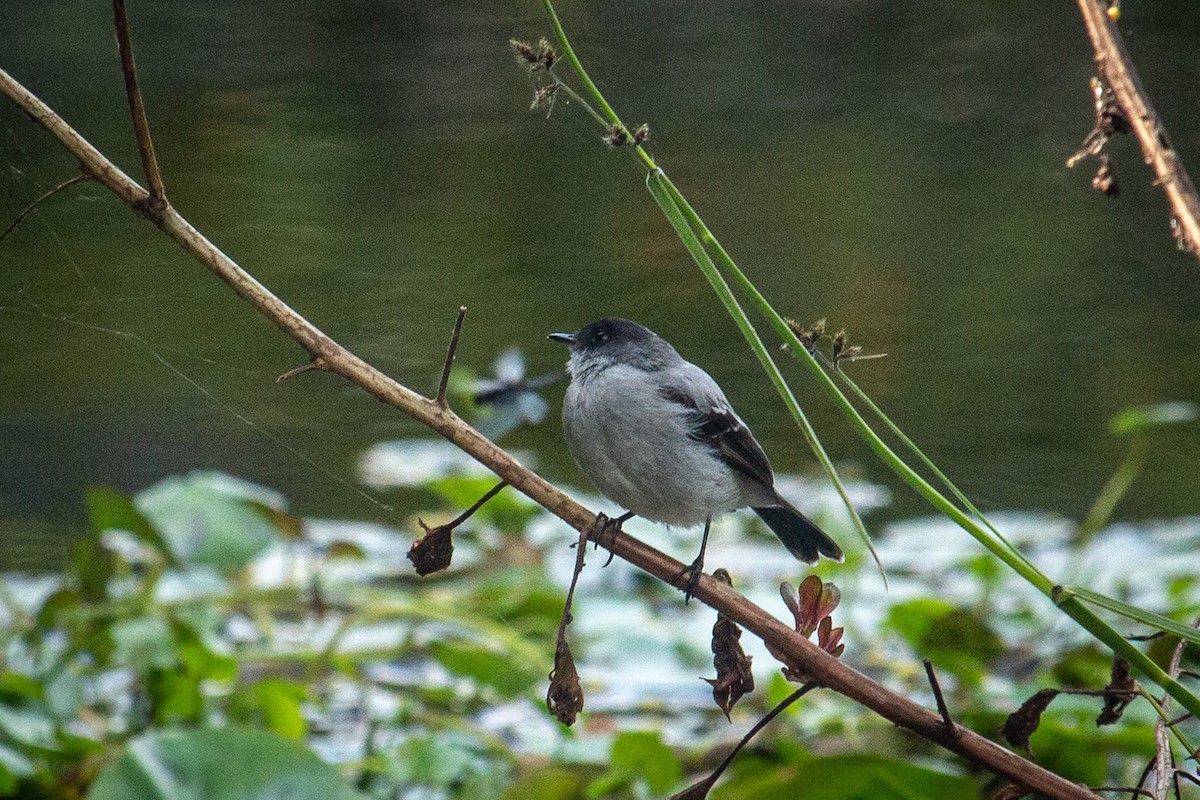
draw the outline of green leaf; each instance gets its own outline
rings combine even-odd
[[[192,566],[207,566],[225,574],[240,571],[269,546],[282,538],[279,530],[261,509],[260,489],[216,473],[194,473],[185,477],[170,478],[140,493],[135,500],[138,509],[156,526],[179,561]]]
[[[137,509],[132,501],[111,488],[100,487],[87,489],[86,495],[91,525],[97,535],[109,530],[124,530],[134,535],[139,541],[167,559],[168,563],[174,563],[174,556],[159,532]]]
[[[143,675],[153,669],[168,669],[176,664],[176,652],[169,624],[163,617],[149,615],[118,621],[111,627],[111,636],[114,644],[113,661],[132,668]]]
[[[659,733],[652,731],[629,731],[619,734],[614,740],[610,755],[610,769],[587,788],[589,796],[597,797],[612,791],[635,777],[643,780],[654,795],[664,794],[682,779],[682,765],[672,750],[662,742]]]
[[[915,650],[919,648],[925,635],[936,621],[954,610],[954,604],[939,598],[926,597],[911,600],[896,604],[888,611],[886,624],[902,636],[909,645]]]
[[[1004,652],[1003,643],[979,616],[969,609],[955,607],[946,601],[936,598],[919,598],[893,606],[888,615],[888,624],[902,635],[916,653],[931,660],[936,665],[953,672],[961,678],[974,682],[981,679],[987,666]]]
[[[447,787],[465,777],[476,758],[476,744],[459,737],[446,734],[436,736],[414,737],[406,740],[387,752],[388,773],[399,783],[441,788]]]
[[[31,677],[17,672],[8,671],[0,673],[0,700],[14,701],[18,704],[26,700],[37,700],[43,698],[43,691],[39,683]]]
[[[279,678],[266,678],[253,685],[241,687],[231,697],[226,710],[231,719],[246,725],[263,726],[288,739],[302,740],[307,733],[307,723],[303,716],[302,703],[309,697],[306,685]]]
[[[265,731],[227,728],[218,730],[160,731],[142,736],[130,742],[124,755],[103,770],[88,794],[89,800],[304,800],[364,800],[334,769],[301,745]]]
[[[527,690],[543,677],[539,668],[526,662],[514,661],[510,654],[496,651],[480,644],[455,641],[434,641],[429,644],[430,652],[438,662],[455,674],[472,678],[480,683],[494,688],[502,697],[509,698]]]
[[[0,705],[0,732],[20,743],[33,747],[51,750],[57,749],[58,742],[53,721],[48,714],[34,706],[16,706]]]
[[[584,796],[582,779],[574,772],[560,767],[551,766],[540,769],[526,775],[509,786],[503,795],[503,800],[583,800]]]
[[[0,797],[7,797],[15,794],[17,787],[17,778],[9,769],[1,759],[0,761]]]
[[[276,678],[268,678],[257,683],[254,688],[260,704],[265,723],[269,729],[287,738],[299,741],[303,739],[307,733],[307,724],[302,713],[302,703],[307,697],[308,691],[305,685]]]
[[[1200,410],[1194,402],[1179,401],[1127,408],[1119,412],[1110,419],[1109,426],[1112,433],[1118,435],[1125,435],[1146,430],[1153,427],[1193,422],[1200,416]]]
[[[61,625],[64,615],[79,608],[81,601],[80,593],[72,589],[59,589],[48,596],[37,613],[36,618],[36,625],[40,630],[45,631]]]
[[[204,712],[204,699],[198,679],[192,675],[176,670],[153,670],[148,677],[147,685],[152,704],[154,719],[159,726],[167,726],[201,722]]]
[[[113,554],[100,545],[97,535],[91,532],[75,540],[72,564],[72,570],[77,577],[80,596],[84,601],[98,603],[107,600],[108,584],[115,571]]]

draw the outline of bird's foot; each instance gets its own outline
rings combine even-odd
[[[634,516],[634,512],[629,512],[619,517],[610,519],[604,514],[598,514],[595,525],[598,529],[596,534],[591,537],[595,547],[603,546],[610,551],[608,558],[603,566],[609,566],[615,554],[610,549],[617,535],[622,532],[622,526],[629,519]]]
[[[703,575],[703,560],[698,558],[675,575],[675,582],[682,580],[686,577],[686,582],[684,586],[684,597],[686,605],[694,595],[698,586],[700,579]]]

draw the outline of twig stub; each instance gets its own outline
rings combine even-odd
[[[948,733],[953,736],[957,736],[958,729],[951,716],[932,663],[929,658],[924,658],[923,663],[936,703],[937,708]]]
[[[435,402],[444,409],[448,406],[446,395],[449,380],[467,308],[463,305],[459,307],[451,339],[448,348],[439,384]]]

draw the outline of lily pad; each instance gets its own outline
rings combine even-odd
[[[131,740],[124,755],[103,770],[88,795],[89,800],[280,800],[364,800],[336,770],[298,743],[264,731],[234,728],[208,730],[157,732]]]

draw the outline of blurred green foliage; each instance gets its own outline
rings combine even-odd
[[[697,678],[711,673],[710,657],[693,633],[708,634],[712,618],[686,617],[672,592],[613,569],[586,572],[601,583],[582,587],[574,631],[589,699],[581,722],[569,732],[548,718],[542,704],[563,597],[563,575],[553,570],[552,553],[573,562],[572,534],[516,492],[503,491],[456,531],[456,560],[449,571],[417,581],[402,556],[406,543],[391,530],[301,519],[274,493],[219,473],[197,473],[167,480],[130,498],[106,488],[87,493],[91,526],[79,537],[72,566],[60,577],[7,576],[0,593],[0,798],[240,797],[296,790],[294,797],[416,797],[446,800],[644,800],[667,797],[707,774],[749,725],[793,689],[776,670],[740,703],[729,726]],[[1013,594],[1013,579],[972,549],[928,563],[900,531],[884,542],[898,598],[861,593],[876,580],[868,563],[828,566],[850,599],[838,611],[854,663],[929,704],[921,656],[936,664],[956,720],[985,734],[999,730],[1006,716],[1042,686],[1100,689],[1107,681],[1112,662],[1085,638],[1046,634],[1048,617],[1032,595]],[[855,704],[816,690],[771,723],[729,769],[711,798],[974,798],[993,784],[949,754],[897,731]],[[1118,727],[1095,728],[1098,699],[1063,695],[1046,709],[1030,742],[1040,764],[1078,782],[1116,785],[1133,782],[1152,754],[1154,713],[1136,701]],[[447,466],[418,481],[425,519],[449,519],[494,485],[492,479]],[[1161,589],[1179,601],[1176,618],[1194,603],[1199,577],[1183,575]],[[1164,663],[1179,640],[1164,636],[1150,651]],[[603,618],[611,620],[604,639],[591,638]],[[1184,649],[1185,667],[1200,662],[1194,649]],[[1108,533],[1101,532],[1090,546],[1109,547]],[[952,581],[957,589],[942,593],[938,581]]]

